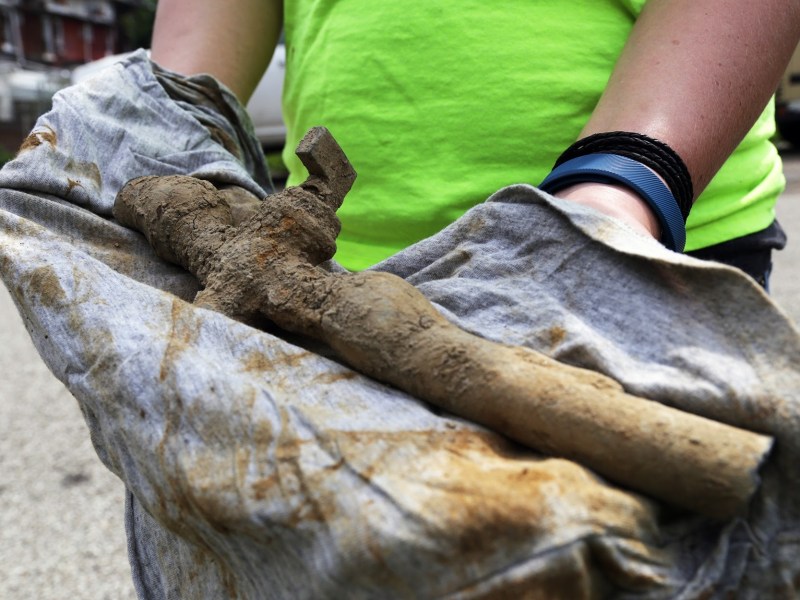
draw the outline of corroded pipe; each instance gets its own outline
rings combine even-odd
[[[340,147],[325,128],[315,128],[302,140],[297,153],[311,174],[306,182],[266,198],[244,214],[253,214],[239,224],[232,214],[226,195],[209,183],[185,176],[147,177],[132,180],[118,193],[114,213],[119,221],[144,233],[160,257],[191,270],[203,286],[194,303],[248,323],[264,316],[286,330],[324,341],[352,368],[460,416],[486,426],[536,450],[577,461],[613,481],[665,501],[719,519],[743,513],[759,482],[758,470],[772,447],[772,438],[733,427],[627,394],[617,382],[598,373],[562,364],[532,350],[495,343],[466,332],[447,321],[416,288],[394,275],[378,272],[328,273],[317,266],[333,256],[340,223],[335,214],[356,176]]]

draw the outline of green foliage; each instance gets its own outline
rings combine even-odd
[[[128,9],[119,15],[119,26],[122,37],[120,50],[124,51],[142,48],[150,48],[156,5],[156,0],[142,0],[139,6]]]
[[[11,160],[15,156],[16,152],[14,151],[10,151],[4,147],[0,145],[0,168],[7,162]]]

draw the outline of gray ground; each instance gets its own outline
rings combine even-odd
[[[775,254],[775,264],[772,281],[772,295],[781,306],[785,309],[798,325],[800,325],[800,151],[790,154],[784,154],[785,171],[787,180],[787,190],[778,205],[778,217],[790,239],[785,250]]]
[[[0,284],[0,360],[3,376],[0,380],[0,599],[134,599],[126,557],[123,523],[123,491],[120,482],[101,465],[90,444],[87,431],[76,403],[66,390],[49,372],[40,360],[4,287]],[[786,156],[788,189],[778,211],[785,230],[796,240],[784,252],[778,253],[772,282],[774,299],[800,324],[800,155]]]

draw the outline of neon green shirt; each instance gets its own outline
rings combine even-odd
[[[325,124],[339,141],[359,175],[339,214],[343,224],[336,259],[348,269],[362,269],[440,230],[501,187],[519,182],[537,184],[546,176],[559,154],[575,140],[597,102],[644,0],[512,0],[508,2],[435,2],[414,0],[381,3],[368,0],[286,0],[284,9],[287,52],[284,111],[288,132],[284,157],[290,171],[289,185],[298,184],[307,175],[292,151],[308,128]],[[695,205],[687,225],[687,251],[764,229],[774,220],[774,203],[784,186],[779,155],[769,140],[775,130],[771,106]]]

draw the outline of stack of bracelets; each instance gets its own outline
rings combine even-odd
[[[580,183],[599,183],[623,185],[637,192],[648,204],[656,216],[661,226],[661,243],[675,252],[683,252],[686,234],[685,223],[692,205],[693,191],[691,177],[686,166],[678,154],[663,142],[638,133],[624,132],[604,132],[581,139],[571,146],[558,158],[552,171],[539,186],[541,190],[553,194],[569,186]]]

